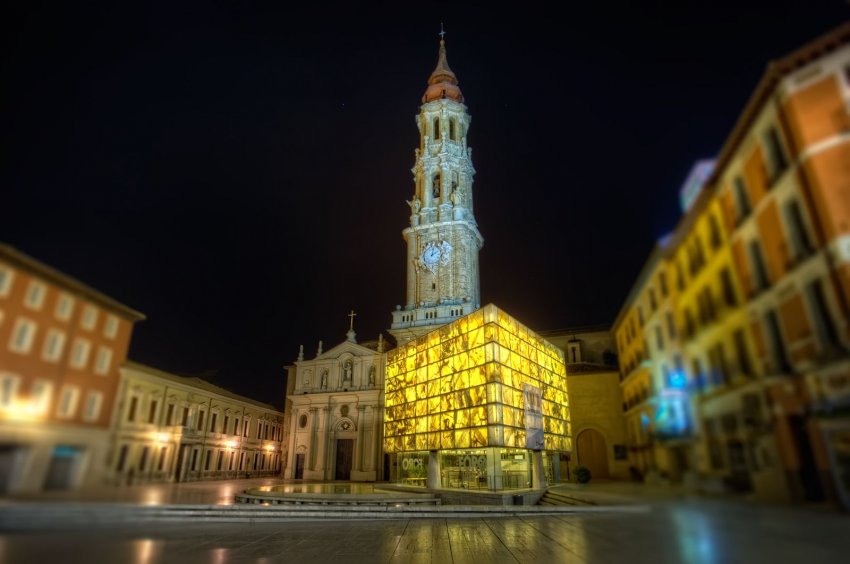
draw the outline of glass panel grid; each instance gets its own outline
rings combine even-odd
[[[543,440],[547,451],[571,451],[566,370],[561,351],[494,306],[488,306],[389,352],[385,390],[385,451],[391,453],[427,449],[498,447],[526,448],[527,430],[525,393],[528,389],[539,390]]]

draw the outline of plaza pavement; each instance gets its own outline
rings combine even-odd
[[[832,508],[772,506],[725,498],[705,498],[690,496],[681,491],[628,484],[598,484],[585,487],[558,486],[598,503],[631,498],[650,503],[650,512],[582,513],[559,516],[516,516],[497,518],[312,521],[295,521],[280,523],[168,523],[125,526],[106,529],[0,533],[0,563],[37,562],[102,563],[208,562],[217,564],[251,562],[331,562],[342,564],[365,562],[488,562],[697,563],[821,563],[846,562],[850,553],[850,517]],[[143,503],[229,503],[228,492],[281,481],[267,479],[129,487],[116,491],[59,493],[49,494],[53,501],[117,501]]]

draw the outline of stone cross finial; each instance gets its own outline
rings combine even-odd
[[[384,344],[383,335],[382,333],[379,333],[378,345],[377,352],[382,353],[384,348]]]
[[[302,343],[299,347],[299,352],[298,354],[297,361],[303,361],[304,359],[304,347]]]
[[[353,331],[353,324],[354,318],[357,314],[355,313],[353,309],[352,309],[348,316],[350,319],[350,324],[349,331]]]
[[[323,342],[321,339],[318,344],[318,349],[317,356],[319,356],[322,354],[323,350]]]
[[[443,22],[441,22],[441,30],[439,33],[440,37],[442,42],[444,39],[445,32],[443,26]]]

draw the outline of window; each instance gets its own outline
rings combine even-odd
[[[112,352],[109,348],[101,346],[99,347],[95,366],[95,373],[102,375],[108,374],[110,370],[112,357]]]
[[[102,403],[103,395],[101,392],[95,391],[90,391],[87,396],[87,397],[84,409],[83,419],[86,421],[95,421],[99,418]]]
[[[57,362],[61,355],[64,347],[65,337],[64,332],[54,329],[49,329],[43,346],[42,355],[43,359],[50,362]]]
[[[151,400],[149,406],[148,423],[153,425],[156,421],[156,417],[158,405],[158,400]]]
[[[737,299],[729,268],[724,268],[721,272],[720,276],[721,280],[722,293],[724,302],[727,306],[731,306],[733,307],[737,305]]]
[[[657,308],[657,303],[655,293],[653,288],[649,288],[649,297],[651,312],[655,312]]]
[[[664,272],[659,274],[659,283],[660,291],[662,298],[667,297],[668,293],[667,281],[666,276]]]
[[[114,339],[117,335],[118,327],[118,320],[116,316],[110,314],[106,319],[104,327],[104,336],[110,339]]]
[[[181,425],[185,427],[188,426],[188,421],[189,411],[188,407],[183,407],[182,410],[181,421]]]
[[[134,422],[136,417],[136,412],[138,405],[138,399],[135,395],[130,398],[130,403],[128,409],[127,422]]]
[[[449,121],[449,136],[450,140],[455,141],[457,141],[457,132],[456,121],[453,117]]]
[[[62,391],[59,402],[57,414],[59,418],[70,418],[74,416],[76,410],[79,394],[79,388],[75,386],[65,386]]]
[[[797,201],[791,199],[784,207],[784,213],[788,229],[793,262],[794,261],[809,256],[813,251],[813,246],[809,237],[801,209]]]
[[[45,414],[48,409],[52,394],[53,384],[47,380],[38,379],[33,383],[31,393],[31,403],[36,413],[41,414]]]
[[[192,472],[197,470],[197,462],[199,451],[198,449],[193,449],[193,453],[192,457],[191,468]]]
[[[229,416],[225,414],[222,426],[222,433],[227,434],[228,429],[229,425]]]
[[[63,293],[58,298],[55,311],[55,317],[60,320],[65,321],[69,320],[73,311],[74,301],[72,297]]]
[[[734,192],[736,207],[736,222],[739,223],[743,221],[751,212],[751,206],[748,194],[747,188],[742,177],[738,175],[733,181]]]
[[[248,437],[249,430],[250,424],[250,418],[246,417],[244,422],[243,429],[243,437]]]
[[[719,224],[714,213],[709,216],[710,245],[713,250],[717,250],[721,245],[722,241],[720,229]]]
[[[656,325],[655,330],[656,342],[656,346],[658,351],[662,351],[664,347],[662,331],[660,326]]]
[[[750,256],[752,263],[753,274],[755,278],[754,282],[754,286],[757,291],[767,288],[769,284],[769,280],[766,268],[760,246],[758,240],[752,240],[749,245],[750,251]]]
[[[96,324],[97,318],[97,311],[94,306],[90,305],[86,305],[84,310],[81,324],[84,329],[89,330],[93,330]]]
[[[739,371],[743,374],[748,376],[753,375],[752,365],[749,354],[744,331],[740,329],[735,331],[734,336],[734,341],[738,363]]]
[[[774,365],[774,370],[783,373],[789,373],[791,369],[787,357],[786,350],[778,318],[774,310],[770,310],[765,314],[764,319],[770,343],[770,348]]]
[[[212,451],[207,449],[205,458],[204,469],[205,471],[209,471],[210,467]]]
[[[675,339],[677,335],[676,332],[676,326],[673,314],[671,312],[667,312],[666,316],[668,333],[670,339]]]
[[[234,422],[233,435],[239,435],[239,424],[240,422],[238,418],[236,418]]]
[[[807,285],[805,292],[806,298],[820,343],[822,351],[830,353],[837,351],[841,345],[838,332],[827,304],[826,297],[823,287],[822,281],[819,279]]]
[[[643,312],[642,308],[638,307],[637,310],[639,323],[640,327],[643,327],[644,323],[644,319]]]
[[[117,472],[122,472],[125,467],[129,449],[128,445],[122,445],[120,451],[116,468]]]
[[[0,297],[3,297],[7,296],[11,288],[14,275],[14,273],[11,269],[4,265],[0,264]]]
[[[46,288],[43,283],[36,281],[31,281],[28,287],[24,304],[31,309],[40,310],[43,305],[46,292]]]
[[[434,138],[435,140],[439,140],[441,135],[440,128],[440,119],[438,118],[434,118],[433,123],[433,130]]]
[[[77,339],[74,344],[71,361],[70,363],[73,367],[81,369],[85,367],[88,360],[90,349],[90,342],[84,339]]]
[[[433,177],[432,184],[432,199],[439,199],[441,190],[441,176],[439,172]]]
[[[161,472],[164,468],[167,450],[167,447],[163,446],[160,450],[160,454],[159,459],[157,466],[157,470]]]
[[[174,408],[174,404],[168,404],[167,411],[164,423],[164,425],[168,426],[172,425],[173,419]]]
[[[146,468],[149,451],[149,446],[144,446],[141,454],[138,469],[143,472]]]
[[[14,405],[20,380],[19,376],[6,373],[0,373],[0,408],[9,408]]]
[[[9,344],[9,349],[16,353],[26,354],[30,352],[35,336],[37,328],[35,322],[25,318],[18,318],[12,332]]]
[[[201,410],[198,414],[198,418],[197,427],[198,430],[204,430],[205,411]]]
[[[768,163],[771,183],[775,182],[787,168],[788,162],[778,131],[775,127],[770,127],[765,134],[765,142],[768,158]]]
[[[216,431],[217,415],[219,414],[215,413],[211,413],[210,426],[210,432],[215,433]]]

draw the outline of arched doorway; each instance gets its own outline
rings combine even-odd
[[[604,436],[598,431],[594,429],[585,429],[579,433],[576,443],[577,453],[577,464],[586,467],[590,470],[592,478],[608,478],[609,474],[607,444]]]

